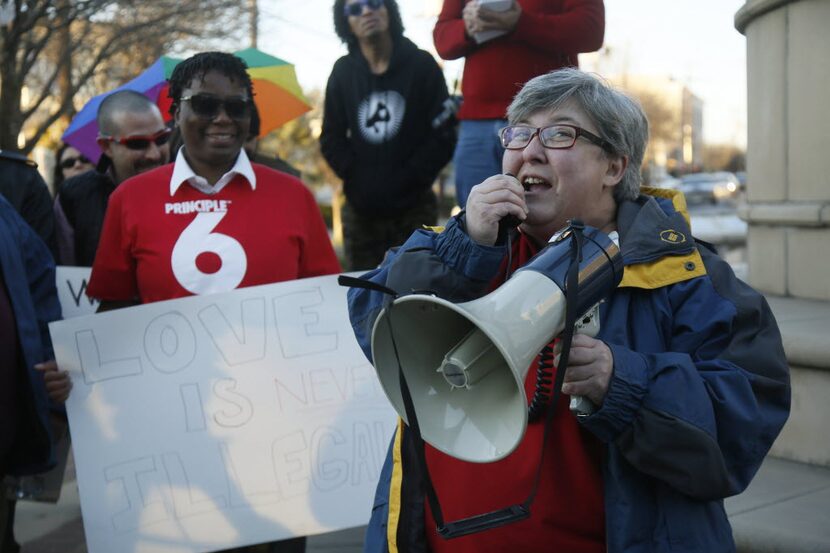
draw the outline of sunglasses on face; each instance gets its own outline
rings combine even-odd
[[[381,8],[384,4],[383,0],[356,0],[358,1],[344,5],[344,12],[347,17],[352,16],[356,17],[362,15],[364,7],[368,7],[371,11],[375,11]]]
[[[91,163],[89,159],[82,155],[77,156],[79,157],[68,157],[61,160],[59,164],[62,169],[68,169],[73,167],[76,163],[87,164]]]
[[[238,97],[221,98],[206,94],[196,94],[180,98],[181,102],[189,102],[191,109],[197,116],[208,119],[214,119],[219,113],[221,108],[224,108],[225,113],[232,119],[245,119],[251,116],[253,102],[249,99]]]
[[[168,142],[172,133],[170,129],[165,128],[151,135],[136,135],[124,137],[115,137],[103,136],[100,138],[120,144],[131,150],[146,150],[152,143],[160,147]]]

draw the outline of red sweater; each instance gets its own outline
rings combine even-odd
[[[603,483],[601,469],[602,447],[598,439],[580,426],[568,408],[569,398],[563,395],[559,398],[547,443],[539,488],[528,520],[448,541],[438,536],[431,511],[425,501],[426,535],[432,553],[500,553],[504,552],[543,553],[558,551],[572,553],[602,553],[606,552]],[[531,491],[539,462],[545,420],[543,416],[539,421],[529,424],[525,435],[516,450],[507,457],[494,463],[479,464],[460,461],[426,445],[426,455],[431,477],[440,500],[445,522],[496,510],[523,502]],[[524,264],[538,251],[522,233],[513,250],[513,271]],[[525,392],[530,399],[535,390],[536,362],[525,379]],[[493,285],[498,285],[504,277],[503,268]]]
[[[462,84],[463,102],[459,114],[459,119],[496,119],[505,117],[506,109],[513,97],[525,82],[534,77],[562,67],[578,65],[577,53],[596,51],[602,46],[604,34],[604,6],[602,0],[517,0],[523,10],[516,27],[511,33],[479,45],[466,34],[461,12],[467,0],[445,0],[433,32],[435,47],[441,57],[448,60],[466,57]]]

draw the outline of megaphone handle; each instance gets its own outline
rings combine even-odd
[[[575,333],[596,337],[599,332],[600,324],[599,303],[597,303],[575,324]],[[570,397],[569,409],[578,417],[585,417],[593,414],[596,410],[595,405],[589,400],[583,396],[577,396],[575,395]]]
[[[570,396],[569,410],[574,413],[578,417],[587,417],[594,413],[596,409],[592,402],[583,396]]]

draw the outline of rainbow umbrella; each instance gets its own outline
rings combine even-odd
[[[311,106],[305,96],[298,82],[293,65],[283,60],[267,54],[255,48],[250,48],[234,53],[245,61],[248,67],[248,72],[252,80],[255,95],[254,99],[260,115],[261,122],[260,137],[267,135],[271,131],[311,110]]]
[[[255,95],[254,99],[260,115],[260,138],[282,125],[308,111],[312,108],[298,83],[293,65],[254,48],[250,48],[234,53],[246,62],[253,85]],[[144,94],[158,105],[166,123],[170,120],[169,109],[171,101],[167,93],[169,87],[167,81],[176,65],[183,60],[163,55],[138,77],[111,91],[94,97],[78,112],[61,138],[96,163],[101,153],[96,141],[99,131],[96,119],[99,105],[105,97],[118,90],[134,90]]]

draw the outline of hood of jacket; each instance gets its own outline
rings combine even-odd
[[[625,271],[620,286],[652,289],[687,280],[706,274],[706,269],[691,232],[689,219],[684,196],[679,191],[642,187],[640,196],[636,200],[623,202],[618,206],[617,223]]]
[[[406,60],[415,54],[418,49],[416,45],[409,39],[404,36],[393,38],[392,53],[387,70],[381,76],[385,77],[393,74],[401,68]],[[359,45],[355,44],[349,45],[347,58],[349,62],[350,69],[359,71],[368,74],[372,74],[368,63],[361,51]]]

